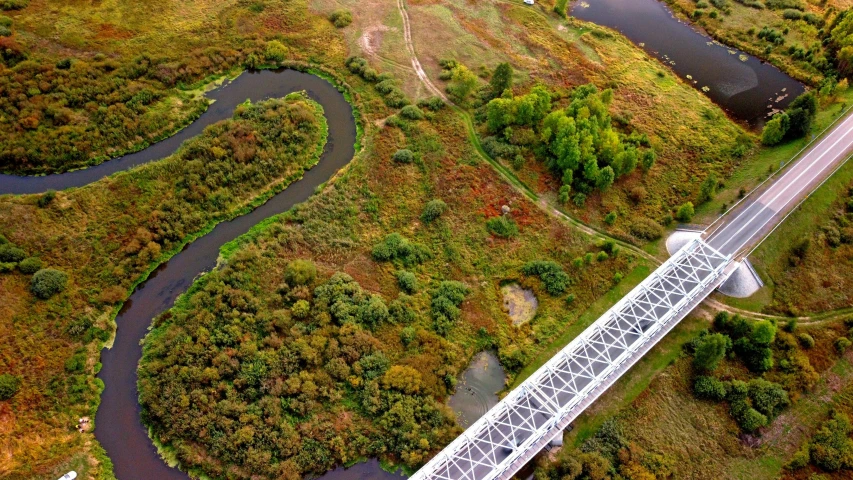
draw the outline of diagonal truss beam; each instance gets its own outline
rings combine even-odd
[[[718,285],[722,273],[731,262],[731,257],[722,254],[697,238],[680,250],[518,387],[411,477],[415,480],[439,479],[444,480],[489,480],[508,477],[514,473],[525,456],[560,430],[560,423],[577,415],[597,397],[610,381],[614,381],[641,355],[640,351],[656,343],[681,317],[685,307],[706,296]]]

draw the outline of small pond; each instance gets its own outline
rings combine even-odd
[[[670,68],[683,79],[701,91],[735,118],[743,121],[755,128],[762,126],[768,115],[777,110],[783,109],[795,98],[805,90],[804,85],[775,67],[739,50],[720,44],[688,23],[678,19],[665,5],[657,0],[577,0],[571,7],[570,14],[577,18],[615,29]]]
[[[501,287],[501,291],[503,298],[503,305],[514,325],[518,326],[533,319],[536,313],[538,306],[538,300],[532,290],[523,288],[518,283],[511,283]]]
[[[456,385],[456,392],[448,399],[448,404],[456,414],[460,425],[467,428],[486,413],[489,409],[496,405],[499,400],[497,392],[504,389],[506,374],[497,357],[491,352],[481,352],[476,354]]]

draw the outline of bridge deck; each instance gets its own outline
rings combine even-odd
[[[717,286],[732,260],[697,238],[679,251],[543,366],[415,474],[412,479],[485,480],[510,477],[629,368],[688,312]]]

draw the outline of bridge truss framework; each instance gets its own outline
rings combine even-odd
[[[697,304],[725,279],[724,272],[731,263],[731,257],[721,254],[700,239],[696,239],[681,249],[608,311],[488,412],[416,473],[411,480],[488,480],[509,478],[597,398],[669,331]]]

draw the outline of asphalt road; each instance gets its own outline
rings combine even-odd
[[[749,199],[725,217],[723,223],[708,235],[706,242],[721,253],[735,256],[759,241],[795,207],[801,199],[809,194],[847,158],[853,148],[853,115],[846,118],[825,137],[813,146],[778,178],[769,182],[769,186],[757,193],[753,199]]]

